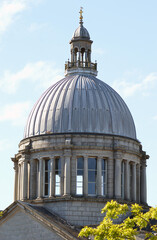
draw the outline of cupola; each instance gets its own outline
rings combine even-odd
[[[65,65],[65,76],[78,73],[89,74],[96,76],[97,76],[97,63],[92,63],[91,58],[91,46],[93,42],[94,41],[90,40],[90,36],[87,30],[83,25],[83,12],[81,7],[79,14],[80,12],[80,18],[79,27],[76,29],[70,42],[71,48],[71,61],[68,60]]]

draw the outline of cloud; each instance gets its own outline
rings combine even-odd
[[[2,33],[7,30],[7,29],[16,19],[16,18],[19,14],[20,13],[26,9],[32,4],[36,4],[41,2],[41,0],[2,0],[0,4],[0,33]]]
[[[42,29],[46,27],[48,25],[44,23],[41,24],[37,23],[32,23],[29,27],[29,31],[32,32],[34,32]]]
[[[23,125],[23,122],[25,122],[28,114],[28,110],[30,109],[30,102],[26,101],[28,102],[20,102],[6,105],[1,109],[0,122],[7,121],[11,121],[12,125]]]
[[[127,72],[122,79],[114,81],[112,85],[112,86],[121,96],[125,98],[135,95],[135,94],[140,92],[143,96],[147,96],[150,94],[150,90],[155,86],[153,85],[157,83],[157,72],[151,73],[145,77],[143,77],[139,74],[135,73]],[[132,80],[133,78],[134,80],[134,81]]]
[[[0,87],[1,91],[3,91],[7,93],[16,93],[16,92],[22,83],[27,81],[28,82],[35,83],[37,82],[36,86],[42,88],[46,88],[50,86],[55,80],[55,82],[61,79],[62,78],[61,71],[60,69],[55,68],[55,65],[51,62],[37,61],[39,62],[30,63],[26,64],[22,69],[15,73],[13,73],[7,70],[0,79]]]

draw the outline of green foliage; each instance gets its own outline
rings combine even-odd
[[[3,211],[0,211],[0,217],[2,217],[3,213]]]
[[[120,204],[115,201],[111,200],[113,201],[107,203],[101,212],[106,214],[102,222],[95,228],[87,227],[87,226],[82,229],[79,234],[79,237],[84,237],[88,238],[90,236],[94,236],[94,240],[105,240],[103,239],[112,240],[124,240],[126,239],[135,240],[136,235],[138,235],[141,230],[149,225],[149,226],[152,231],[151,233],[146,233],[145,235],[145,239],[157,240],[157,225],[155,225],[151,226],[150,221],[152,219],[156,219],[157,221],[157,208],[150,208],[149,212],[143,213],[143,208],[137,204],[132,204],[130,209],[127,204]],[[132,214],[132,218],[128,217],[121,223],[117,224],[113,223],[113,219],[118,219],[120,215],[126,214],[130,210]]]

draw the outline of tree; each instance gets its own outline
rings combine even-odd
[[[112,240],[121,240],[128,239],[132,240],[137,239],[134,237],[140,233],[143,228],[149,227],[151,231],[147,232],[145,232],[145,239],[157,240],[157,225],[153,225],[151,224],[151,220],[156,219],[157,221],[157,207],[155,208],[151,208],[145,213],[143,212],[143,208],[139,205],[135,203],[135,204],[130,205],[132,206],[130,207],[126,204],[120,204],[115,201],[111,200],[111,202],[107,202],[107,203],[101,212],[106,214],[102,222],[95,228],[87,227],[87,226],[82,229],[79,234],[79,237],[88,237],[93,236],[95,240],[105,240],[103,239]],[[127,212],[130,211],[131,213],[131,217],[127,217],[122,223],[116,224],[114,223],[114,219],[118,219],[120,215],[129,213]]]
[[[0,217],[2,217],[3,213],[3,211],[0,211]]]

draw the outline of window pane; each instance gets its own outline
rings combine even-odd
[[[77,187],[83,187],[83,183],[81,182],[77,182]]]
[[[83,169],[84,167],[84,162],[82,157],[80,158],[78,158],[77,161],[77,169]]]
[[[56,158],[55,161],[55,170],[60,170],[61,168],[61,159],[60,158]]]
[[[45,183],[48,183],[48,172],[45,172]]]
[[[58,175],[55,176],[56,183],[60,183],[60,176]]]
[[[45,195],[48,195],[48,184],[45,184]]]
[[[77,182],[83,182],[83,176],[77,176]]]
[[[92,194],[90,195],[96,194],[96,184],[94,183],[88,183],[88,194]]]
[[[83,182],[84,166],[84,161],[83,157],[81,157],[77,159],[77,169],[76,184],[76,194],[81,195],[83,194]]]
[[[50,160],[45,160],[45,180],[44,178],[45,182],[45,191],[44,189],[46,197],[48,195],[49,195],[50,180]]]
[[[77,175],[79,175],[83,176],[83,170],[77,170]]]
[[[60,186],[56,186],[55,189],[55,195],[60,195]]]
[[[88,169],[96,169],[96,161],[97,163],[96,159],[97,158],[88,158]]]
[[[55,195],[60,195],[61,191],[60,193],[60,189],[61,185],[60,186],[61,182],[61,159],[60,158],[56,158],[55,161]]]
[[[45,160],[45,170],[48,170],[48,160]]]
[[[96,171],[88,171],[88,182],[96,182]]]
[[[104,159],[102,159],[102,170],[106,170],[106,160]]]
[[[83,193],[83,188],[81,188],[77,187],[77,192],[75,192],[79,195],[82,195]]]

